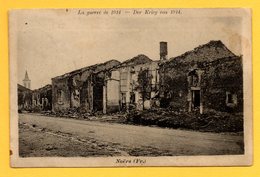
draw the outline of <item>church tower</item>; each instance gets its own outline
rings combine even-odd
[[[31,86],[31,80],[29,79],[27,71],[26,71],[24,80],[23,81],[24,87],[28,88],[29,90]]]

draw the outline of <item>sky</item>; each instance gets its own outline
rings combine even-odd
[[[206,44],[211,40],[221,40],[234,54],[241,55],[241,18],[236,16],[221,16],[217,13],[192,13],[186,10],[180,15],[156,15],[142,15],[138,16],[130,15],[107,16],[99,15],[87,16],[78,14],[78,10],[74,9],[62,9],[58,10],[20,10],[13,14],[10,25],[15,28],[15,36],[17,52],[18,82],[22,85],[26,69],[31,81],[31,89],[37,89],[47,84],[51,84],[51,78],[87,66],[98,63],[104,62],[111,59],[115,59],[122,62],[139,54],[144,54],[154,60],[159,60],[159,42],[164,41],[168,42],[168,58],[180,55],[200,45]]]

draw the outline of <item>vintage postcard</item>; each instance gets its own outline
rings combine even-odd
[[[252,135],[252,67],[251,44],[251,9],[33,9],[9,11],[10,96],[10,149],[11,167],[104,167],[147,166],[244,166],[253,164]]]

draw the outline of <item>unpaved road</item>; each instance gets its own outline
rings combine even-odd
[[[183,155],[210,155],[233,154],[243,154],[243,135],[238,135],[209,133],[169,129],[165,128],[141,126],[89,121],[42,116],[30,114],[19,114],[19,145],[20,143],[19,150],[21,156],[105,156],[132,155],[136,156]]]

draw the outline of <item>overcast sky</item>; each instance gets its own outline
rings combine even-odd
[[[236,17],[221,17],[207,16],[203,17],[179,15],[167,16],[155,16],[151,15],[145,16],[130,16],[123,15],[115,16],[91,16],[77,15],[77,10],[62,10],[28,11],[18,12],[16,18],[17,38],[18,82],[22,85],[26,69],[31,80],[31,88],[35,89],[51,83],[51,78],[79,68],[113,59],[121,61],[131,58],[139,54],[144,54],[154,60],[159,60],[159,41],[168,41],[168,56],[171,57],[177,56],[198,46],[207,43],[211,40],[221,40],[233,53],[241,55],[241,19]]]

